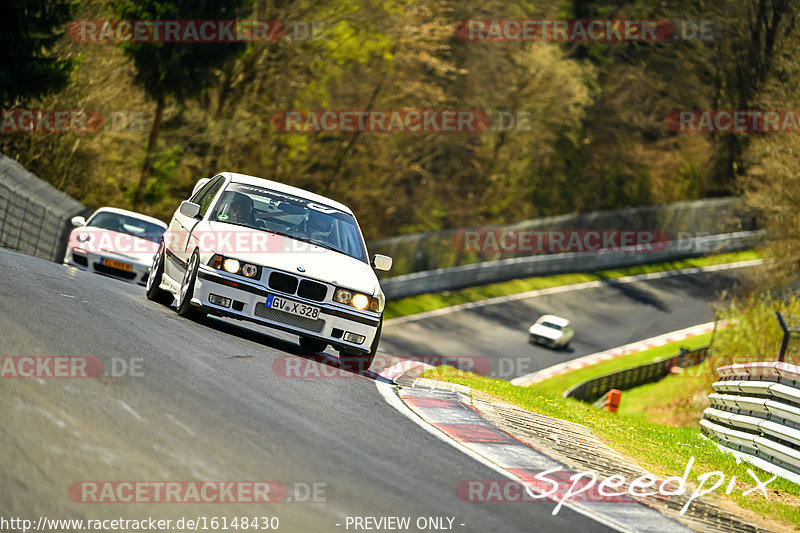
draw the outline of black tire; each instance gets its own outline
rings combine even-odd
[[[356,372],[362,372],[368,370],[374,360],[375,354],[370,354],[356,355],[340,351],[340,366],[347,371]]]
[[[196,250],[190,258],[179,292],[177,300],[177,312],[179,316],[189,319],[198,320],[202,318],[205,314],[191,304],[191,298],[193,297],[195,284],[199,262],[199,255]]]
[[[303,337],[299,337],[299,343],[302,348],[309,351],[316,352],[323,352],[327,348],[328,344],[325,342],[320,340]]]
[[[160,288],[161,283],[164,270],[164,242],[161,241],[159,248],[154,256],[146,286],[146,297],[150,300],[167,306],[171,304],[174,298],[172,294]]]

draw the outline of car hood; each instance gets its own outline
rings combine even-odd
[[[267,246],[263,246],[219,247],[215,250],[206,247],[205,253],[218,253],[230,257],[309,278],[376,296],[380,290],[379,282],[375,273],[369,264],[335,251],[265,231],[257,231],[267,235]],[[251,231],[241,227],[215,222],[208,224],[213,233],[231,231]],[[271,240],[278,244],[269,244]],[[246,239],[242,242],[253,242]]]
[[[535,324],[529,328],[529,333],[535,335],[541,336],[550,339],[557,339],[563,336],[565,334],[561,331],[556,330],[539,324]]]
[[[86,226],[73,229],[69,235],[68,249],[79,247],[93,253],[112,255],[134,263],[150,265],[153,256],[158,248],[158,243],[128,234],[95,227]],[[89,237],[79,241],[80,234],[85,234]]]

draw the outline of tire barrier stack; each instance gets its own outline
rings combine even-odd
[[[712,405],[705,410],[701,424],[704,434],[717,440],[723,445],[746,455],[761,459],[795,474],[800,474],[800,367],[788,363],[770,362],[727,365],[716,369],[721,379],[713,384],[714,393],[708,395]]]
[[[0,153],[0,247],[6,248],[37,257],[58,262],[63,259],[68,235],[71,229],[70,219],[75,215],[87,213],[87,208],[73,198],[40,179],[14,160]]]
[[[691,351],[683,349],[681,354],[636,367],[615,372],[591,379],[572,387],[564,393],[564,397],[573,398],[581,401],[593,403],[603,396],[611,389],[625,390],[646,384],[658,381],[670,374],[675,367],[684,368],[695,366],[703,362],[708,357],[709,345]]]

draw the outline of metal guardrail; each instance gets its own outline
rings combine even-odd
[[[705,434],[718,440],[724,445],[746,455],[754,456],[795,474],[800,474],[800,367],[783,362],[755,363],[729,365],[718,368],[717,372],[721,379],[712,385],[715,392],[709,395],[711,406],[705,410],[700,424]]]
[[[682,350],[680,354],[643,365],[607,374],[584,382],[574,386],[565,392],[564,396],[586,402],[595,402],[612,389],[625,390],[660,380],[669,375],[674,367],[687,368],[701,363],[708,357],[709,345],[692,351]]]
[[[528,277],[619,268],[636,265],[695,257],[716,253],[734,252],[752,248],[763,241],[765,231],[744,231],[735,233],[708,235],[671,242],[662,250],[644,250],[633,247],[616,251],[590,252],[579,252],[539,255],[466,265],[462,266],[414,273],[381,280],[381,286],[389,301],[406,297]]]
[[[45,259],[59,262],[63,259],[67,237],[71,228],[70,217],[87,212],[87,208],[68,195],[35,176],[16,161],[0,153],[0,246]]]
[[[467,250],[457,244],[465,231],[520,232],[533,231],[639,230],[650,231],[657,230],[675,241],[690,236],[733,233],[758,229],[757,214],[753,209],[746,207],[740,198],[728,197],[686,201],[650,206],[645,206],[539,218],[501,226],[492,226],[401,235],[368,242],[370,252],[388,255],[394,258],[394,265],[391,272],[380,275],[383,279],[412,273],[529,256],[524,250],[497,249],[478,251]]]

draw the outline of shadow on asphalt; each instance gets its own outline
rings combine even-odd
[[[330,368],[334,372],[345,373],[387,383],[393,382],[370,370],[360,371],[353,371],[346,369],[342,366],[338,357],[324,353],[314,352],[303,349],[297,344],[249,328],[245,325],[241,325],[223,320],[216,317],[205,317],[200,324],[216,331],[254,342],[302,359]],[[332,372],[324,371],[321,375],[328,375]]]

